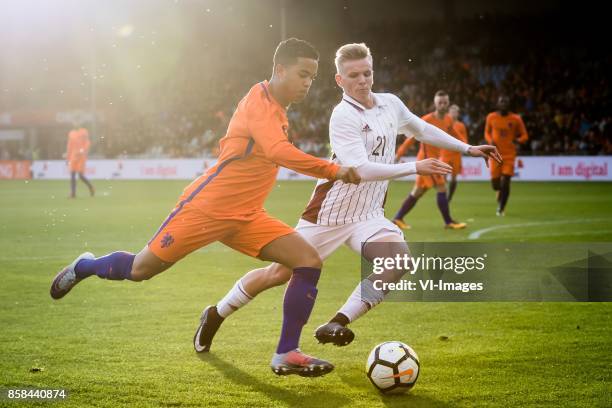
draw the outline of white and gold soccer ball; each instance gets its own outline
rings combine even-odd
[[[374,386],[380,391],[384,393],[401,393],[406,392],[413,388],[418,378],[420,370],[420,364],[418,356],[410,346],[398,341],[389,341],[380,344],[373,348],[367,360],[366,369],[367,376]]]

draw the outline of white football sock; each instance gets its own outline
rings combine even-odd
[[[368,279],[365,279],[358,284],[343,306],[339,309],[338,313],[344,314],[352,322],[354,321],[363,315],[369,310],[381,302],[384,297],[383,291],[375,289],[372,282]]]
[[[238,280],[229,292],[218,302],[216,306],[218,314],[222,317],[225,318],[232,314],[234,312],[248,303],[252,300],[252,297],[245,291],[241,280]]]

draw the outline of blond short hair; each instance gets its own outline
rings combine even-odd
[[[372,60],[372,56],[370,50],[365,43],[352,43],[350,44],[346,44],[342,46],[336,51],[335,64],[338,73],[340,72],[340,68],[343,63],[347,61],[360,60],[360,59],[369,58]]]

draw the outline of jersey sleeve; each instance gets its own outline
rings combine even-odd
[[[312,177],[327,179],[333,179],[340,167],[335,164],[315,157],[305,153],[293,146],[289,141],[282,128],[282,125],[277,116],[278,113],[266,104],[257,104],[247,100],[245,105],[248,131],[256,144],[260,146],[265,156],[273,162],[281,166]]]
[[[444,149],[462,152],[466,152],[470,146],[456,138],[439,129],[435,126],[430,124],[412,113],[397,96],[393,95],[393,99],[396,106],[399,122],[398,121],[399,132],[406,131],[413,135],[419,141]]]
[[[71,136],[69,133],[66,148],[66,160],[71,160],[72,150],[72,138],[69,136]]]
[[[466,126],[462,123],[460,123],[460,126],[462,130],[463,131],[459,133],[459,135],[461,139],[464,143],[468,143],[469,137],[468,131]]]
[[[488,144],[493,144],[492,118],[491,115],[492,114],[488,114],[486,118],[484,135],[485,139]]]
[[[401,99],[396,96],[391,94],[391,97],[395,106],[398,118],[398,133],[406,135],[407,137],[411,137],[414,134],[423,132],[423,121],[417,116],[411,112],[401,100]]]
[[[91,143],[87,135],[88,134],[86,134],[82,136],[80,144],[80,148],[79,150],[82,155],[87,156],[90,148]]]
[[[428,123],[421,119],[420,120],[424,123],[424,129],[419,133],[415,133],[415,137],[421,142],[440,148],[457,152],[466,153],[471,146],[443,131],[437,127]]]
[[[379,181],[388,180],[418,173],[417,172],[416,167],[416,162],[410,162],[394,164],[378,163],[368,161],[367,163],[360,165],[357,169],[362,181]]]
[[[89,150],[91,146],[91,142],[89,138],[89,133],[87,129],[83,129],[82,132],[82,146],[84,153],[84,154],[88,154]]]
[[[518,138],[517,139],[518,143],[524,143],[528,141],[528,133],[527,133],[525,125],[522,119],[519,115],[516,115],[518,128],[517,130],[518,134]]]
[[[75,134],[71,131],[68,136],[67,148],[66,155],[66,160],[70,161],[76,159],[78,155],[78,149],[79,149]]]

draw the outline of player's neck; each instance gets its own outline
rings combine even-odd
[[[510,111],[505,110],[501,111],[503,110],[498,110],[498,113],[502,116],[507,116],[509,112]]]
[[[372,109],[375,105],[373,94],[370,92],[366,98],[362,99],[360,99],[354,96],[349,94],[349,96],[362,105],[367,109]]]
[[[434,111],[435,115],[438,119],[443,119],[446,115],[447,114],[438,111]]]
[[[291,102],[288,98],[284,97],[283,92],[279,89],[279,85],[273,76],[268,83],[268,90],[271,95],[283,108],[288,109]]]

